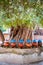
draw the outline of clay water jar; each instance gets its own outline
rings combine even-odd
[[[31,40],[29,39],[27,39],[26,42],[26,46],[27,48],[31,48],[32,46]]]
[[[42,47],[42,41],[40,40],[38,40],[38,47]]]
[[[9,41],[6,40],[6,42],[5,40],[3,46],[5,47],[9,47]]]
[[[18,47],[21,48],[25,47],[24,46],[23,44],[24,40],[22,39],[20,39],[18,43]]]
[[[16,48],[16,40],[12,39],[11,41],[10,39],[10,47],[14,48],[15,46]]]
[[[32,47],[38,47],[38,44],[36,40],[33,40],[32,45]]]

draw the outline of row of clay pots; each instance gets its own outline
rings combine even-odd
[[[25,48],[37,47],[41,46],[39,47],[42,47],[42,41],[40,40],[38,40],[38,42],[35,40],[32,41],[28,39],[28,41],[27,39],[24,46],[23,42],[24,44],[24,40],[22,39],[21,39],[17,42],[16,40],[12,39],[10,42],[6,41],[4,42],[3,46],[6,47],[12,47],[13,48],[18,46],[18,47],[22,48],[26,47]],[[19,44],[16,44],[17,43]]]

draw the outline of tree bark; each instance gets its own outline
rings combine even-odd
[[[29,27],[28,29],[27,27],[25,36],[24,41],[25,41],[24,44],[25,44],[27,39],[28,39]]]
[[[19,27],[16,28],[12,27],[11,26],[10,37],[10,41],[12,38],[13,40],[15,36],[16,38],[17,33],[18,35]]]
[[[3,34],[1,30],[0,31],[0,40],[1,42],[2,40],[3,44],[5,39]]]
[[[14,39],[18,40],[21,32],[21,28],[20,28],[17,34],[14,38]]]
[[[22,34],[21,39],[24,39],[26,30],[25,26],[23,29],[23,33]]]
[[[32,40],[32,32],[33,31],[29,30],[28,37],[28,39]]]

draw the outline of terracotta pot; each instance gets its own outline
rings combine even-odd
[[[9,45],[13,48],[16,47],[16,43],[12,43]]]
[[[18,45],[18,47],[23,48],[25,46],[23,44],[24,40],[22,39],[20,39]]]
[[[33,42],[32,45],[34,47],[38,47],[38,43]]]
[[[21,43],[20,43],[17,45],[21,48],[23,48],[24,45]]]
[[[10,47],[14,48],[15,46],[16,48],[16,40],[12,39],[10,42]]]
[[[32,46],[31,41],[32,40],[28,39],[26,41],[26,47],[31,48]]]
[[[38,47],[42,47],[42,43],[38,43]]]
[[[42,47],[42,40],[38,40],[38,47]]]
[[[4,46],[7,47],[9,47],[9,42],[4,42]]]
[[[31,48],[32,46],[32,44],[26,43],[26,47]]]

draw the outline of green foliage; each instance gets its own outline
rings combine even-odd
[[[0,0],[0,26],[4,25],[2,26],[6,29],[12,26],[17,27],[18,25],[21,26],[24,24],[28,27],[35,28],[36,25],[39,24],[43,25],[43,4],[40,3],[43,1],[39,0]],[[34,24],[34,25],[33,26],[33,24]]]

